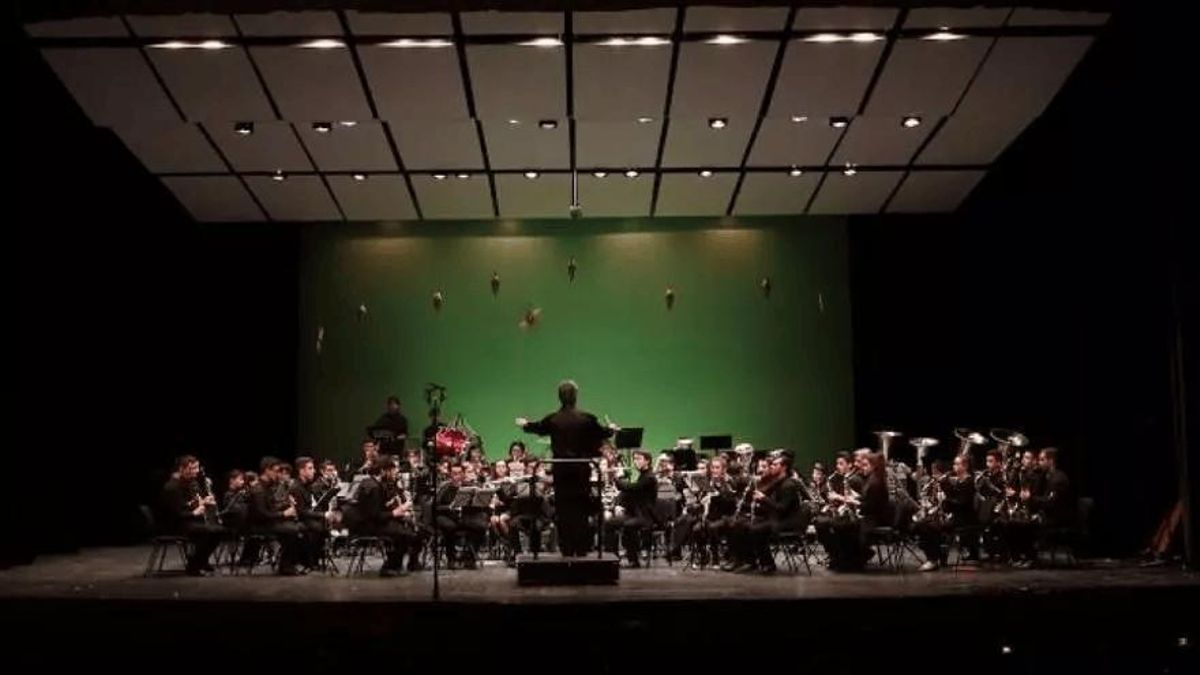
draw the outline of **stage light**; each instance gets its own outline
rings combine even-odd
[[[463,172],[465,173],[460,173],[456,174],[456,178],[465,180],[470,178],[470,174]]]
[[[1188,636],[1181,636],[1177,638],[1177,646],[1181,648],[1186,648],[1190,645]]]
[[[435,180],[442,181],[446,179],[447,175],[443,173],[436,173],[432,175]]]
[[[386,42],[380,43],[379,46],[393,48],[441,48],[452,47],[454,43],[452,41],[444,39],[417,39],[404,38]]]
[[[173,40],[165,42],[150,44],[149,48],[173,50],[190,49],[218,50],[232,47],[234,45],[218,40],[207,40],[195,42]]]
[[[276,170],[272,176],[272,179],[277,182],[281,182],[281,181],[285,180],[286,176],[282,170]]]
[[[624,175],[628,178],[636,178],[639,174],[638,170],[632,169],[628,169],[630,170],[625,171]]]
[[[789,172],[790,177],[798,177],[802,175],[803,171],[797,167],[793,167]]]
[[[518,43],[518,45],[523,46],[546,48],[551,48],[563,46],[562,40],[556,37],[540,37]]]
[[[1003,645],[1001,648],[1001,653],[1004,655],[1008,655],[1012,654],[1013,650],[1011,646],[1007,645]]]
[[[603,40],[596,43],[596,45],[617,47],[626,46],[660,46],[670,44],[670,40],[665,38],[654,36],[645,36],[636,38],[626,37],[615,37]]]
[[[345,127],[353,127],[357,125],[357,121],[349,120],[344,120],[339,122],[339,125]]]
[[[551,119],[548,119],[539,121],[539,126],[541,129],[550,130],[556,129],[558,125],[558,121]]]
[[[235,133],[244,136],[251,135],[254,131],[254,122],[237,122],[234,126]]]
[[[842,36],[834,33],[820,33],[805,37],[803,41],[822,44],[830,44],[840,42],[844,39]]]
[[[919,126],[922,122],[922,118],[918,116],[914,115],[905,116],[902,120],[902,126],[905,128],[914,128]]]
[[[728,122],[727,118],[709,118],[708,123],[710,128],[718,130],[723,129],[728,126]]]
[[[333,127],[332,123],[328,122],[313,122],[312,127],[313,131],[317,133],[324,134],[330,133],[332,131]]]
[[[714,173],[710,170],[703,170],[699,171],[699,176],[703,178],[710,178]]]
[[[653,122],[655,118],[648,116],[641,116],[637,118],[636,117],[636,121],[641,124],[645,124]]]
[[[597,178],[603,178],[607,176],[607,172],[605,171],[595,171],[591,174]]]
[[[346,46],[341,40],[329,39],[316,39],[309,41],[300,43],[296,46],[303,48],[324,50],[342,48]]]
[[[511,126],[516,126],[520,124],[520,121],[516,119],[509,119],[507,123]]]
[[[808,121],[808,117],[801,115],[794,115],[790,117],[792,123],[803,123]]]
[[[531,171],[527,171],[523,174],[525,178],[530,179],[534,179],[538,178],[539,174],[537,171]]]
[[[365,181],[368,177],[364,174],[360,173],[356,173],[352,176],[354,180],[360,182]]]
[[[713,37],[705,41],[707,44],[720,45],[734,45],[746,43],[749,40],[733,35],[721,34]]]
[[[853,176],[857,174],[857,170],[856,165],[849,163],[848,162],[843,170],[843,174],[848,177]]]
[[[942,42],[954,41],[964,39],[968,36],[961,34],[954,33],[944,29],[937,32],[924,36],[920,39],[931,41]]]
[[[861,43],[871,43],[885,39],[881,35],[871,32],[857,32],[850,35],[847,39],[852,42]]]
[[[849,120],[847,117],[838,116],[829,118],[829,125],[834,128],[840,129],[844,128],[848,126]]]

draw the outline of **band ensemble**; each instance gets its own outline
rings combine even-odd
[[[1068,525],[1077,512],[1068,476],[1058,468],[1057,450],[1006,446],[985,450],[965,444],[950,464],[918,461],[915,470],[875,449],[838,453],[832,462],[797,468],[790,450],[757,451],[747,444],[696,461],[694,470],[680,470],[672,453],[620,452],[611,443],[612,428],[574,407],[574,392],[559,393],[564,407],[539,421],[517,420],[523,431],[551,437],[552,461],[533,456],[522,441],[512,441],[505,459],[487,462],[477,436],[448,452],[438,442],[446,428],[434,411],[417,447],[403,448],[409,427],[394,398],[361,445],[361,460],[348,466],[303,456],[290,463],[271,457],[263,458],[257,472],[234,470],[226,475],[220,499],[194,456],[181,456],[163,490],[161,525],[188,539],[187,574],[213,573],[214,551],[228,543],[230,568],[258,566],[268,559],[279,574],[293,575],[330,567],[340,548],[362,536],[384,543],[381,575],[393,576],[430,567],[434,532],[447,567],[473,569],[486,557],[514,564],[518,554],[556,551],[564,556],[588,555],[600,548],[623,554],[628,567],[639,567],[655,555],[693,567],[768,574],[775,572],[779,540],[799,541],[833,571],[861,570],[878,554],[871,535],[884,527],[914,543],[924,556],[922,571],[945,566],[952,542],[967,560],[982,558],[1023,568],[1034,563],[1040,530]],[[984,465],[976,469],[972,458],[981,453]]]

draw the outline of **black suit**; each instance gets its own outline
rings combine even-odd
[[[436,509],[436,525],[451,565],[459,558],[456,554],[457,544],[455,535],[463,534],[468,545],[466,565],[473,568],[476,563],[475,558],[479,549],[485,543],[487,528],[487,513],[469,506],[460,509],[452,507],[460,487],[450,482],[439,485],[435,501]]]
[[[555,518],[562,555],[570,556],[584,555],[591,547],[590,536],[587,519],[591,505],[590,482],[591,467],[585,463],[552,465],[552,472],[555,495]],[[550,436],[553,457],[557,459],[577,459],[598,457],[601,442],[612,434],[611,430],[601,425],[595,416],[570,407],[564,407],[538,421],[530,422],[523,427],[525,432]]]
[[[183,481],[177,478],[173,478],[164,485],[162,493],[162,516],[165,531],[185,536],[190,540],[191,548],[187,562],[187,572],[197,573],[208,566],[208,561],[212,553],[216,549],[225,530],[218,525],[206,523],[203,515],[194,515],[192,511],[198,503],[197,499],[199,495],[196,481]]]
[[[323,512],[316,511],[313,506],[315,496],[313,490],[315,482],[305,483],[300,480],[296,480],[289,489],[289,493],[296,505],[298,522],[302,539],[302,559],[305,566],[315,568],[320,561],[320,555],[328,529]]]
[[[754,520],[738,522],[733,533],[735,550],[741,563],[753,561],[762,569],[773,569],[775,565],[769,549],[770,536],[783,532],[803,534],[811,517],[801,501],[801,485],[795,480],[789,477],[772,482],[764,488],[758,488],[765,496],[754,504]]]
[[[624,515],[616,516],[605,522],[605,546],[611,551],[615,551],[617,539],[616,534],[620,530],[627,560],[631,563],[638,564],[643,531],[656,525],[657,479],[647,470],[640,474],[636,482],[618,477],[616,484],[620,492],[619,503],[624,507]]]
[[[275,484],[268,484],[262,479],[250,490],[248,509],[248,520],[252,533],[275,536],[280,543],[279,571],[286,574],[294,572],[301,555],[301,527],[295,518],[283,515],[290,505],[285,499],[280,498],[279,487]],[[258,550],[248,545],[243,551],[242,558],[243,563],[248,563],[257,558]]]
[[[353,534],[379,537],[389,540],[390,544],[382,570],[399,570],[402,566],[404,551],[410,551],[410,569],[414,568],[419,549],[414,546],[415,539],[414,528],[410,520],[397,518],[391,513],[397,504],[395,497],[403,497],[394,483],[382,483],[375,476],[364,479],[357,496],[357,518],[353,530]]]

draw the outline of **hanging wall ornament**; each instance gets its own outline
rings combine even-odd
[[[571,257],[568,264],[567,269],[568,273],[569,281],[573,282],[575,280],[577,269],[577,265],[575,257]]]
[[[760,280],[759,286],[764,296],[769,298],[771,291],[771,281],[769,277],[765,276]]]
[[[500,289],[500,277],[497,272],[493,272],[490,282],[491,291],[493,296],[497,296]]]
[[[359,305],[357,309],[357,317],[360,322],[365,321],[368,316],[368,309],[364,303]]]
[[[541,309],[536,307],[530,306],[523,313],[518,325],[521,329],[529,329],[535,327],[540,321]]]
[[[438,290],[433,293],[432,298],[433,307],[436,311],[440,311],[444,303],[444,297],[442,291]]]
[[[675,303],[675,292],[672,286],[668,286],[665,292],[664,299],[668,310],[672,309]]]
[[[317,355],[320,356],[323,351],[323,345],[325,334],[325,328],[322,326],[318,326],[315,344],[315,350]]]

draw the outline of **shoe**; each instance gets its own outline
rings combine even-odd
[[[302,576],[302,571],[294,567],[288,567],[286,568],[280,568],[278,572],[280,576]]]
[[[200,569],[205,572],[213,573],[216,572],[215,568],[210,564],[206,562],[200,566]]]
[[[380,576],[387,578],[394,577],[399,575],[399,570],[394,569],[390,568],[384,568],[380,570]]]
[[[769,576],[773,575],[777,573],[777,567],[774,563],[769,565],[761,566],[758,567],[758,574],[765,576]]]
[[[938,563],[931,561],[927,561],[918,568],[918,571],[925,572],[936,571],[939,567]]]

